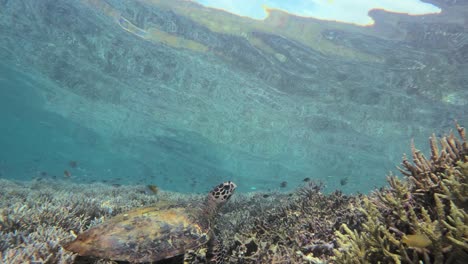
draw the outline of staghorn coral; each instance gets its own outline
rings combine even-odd
[[[340,230],[336,232],[337,240],[340,247],[334,250],[336,263],[461,263],[468,258],[468,216],[466,212],[468,195],[468,147],[464,128],[457,124],[458,138],[452,133],[437,140],[434,134],[430,139],[431,156],[428,160],[412,143],[412,163],[404,155],[401,171],[407,180],[401,180],[391,174],[388,178],[389,187],[375,192],[367,198],[363,198],[363,205],[359,210],[365,215],[366,220],[362,225],[360,230],[353,230],[347,224],[343,224]]]
[[[60,244],[60,240],[64,238],[70,237],[70,234],[61,228],[50,226],[44,224],[37,227],[34,231],[29,233],[25,232],[16,232],[5,234],[1,233],[2,240],[11,245],[1,251],[0,252],[0,258],[3,262],[1,263],[29,263],[33,262],[44,263],[72,263],[74,259],[74,256],[63,249]]]
[[[453,134],[438,139],[433,135],[430,139],[431,155],[428,159],[412,144],[411,149],[411,161],[404,156],[401,169],[404,179],[392,175],[388,177],[389,187],[378,189],[368,196],[362,195],[346,196],[339,192],[328,194],[322,193],[322,185],[311,182],[292,193],[262,193],[238,194],[222,209],[220,218],[215,227],[215,234],[224,247],[216,248],[225,252],[225,263],[424,263],[460,263],[468,257],[468,218],[466,211],[468,204],[468,149],[464,129],[457,124],[458,138]],[[74,235],[103,221],[109,217],[136,207],[149,205],[164,200],[185,204],[201,202],[204,195],[184,195],[161,191],[156,195],[147,192],[146,186],[122,186],[117,188],[98,184],[93,186],[58,182],[37,181],[28,183],[0,180],[0,263],[28,263],[34,261],[49,263],[95,263],[110,264],[115,262],[98,259],[80,258],[62,249],[61,242],[71,240]],[[206,259],[194,252],[186,263],[206,263]],[[178,257],[159,262],[159,264],[182,263],[184,258]]]
[[[0,228],[0,262],[9,264],[38,262],[49,263],[114,263],[98,259],[81,261],[73,254],[64,250],[61,245],[63,241],[71,240],[76,234],[103,221],[113,215],[137,207],[149,205],[163,199],[179,202],[201,199],[196,196],[190,195],[185,196],[161,191],[157,196],[146,193],[144,186],[124,186],[117,188],[100,184],[92,186],[62,182],[43,181],[27,183],[9,181],[0,179]]]
[[[225,218],[221,219],[217,227],[225,244],[229,257],[229,263],[321,263],[332,255],[334,246],[334,231],[344,222],[357,227],[362,217],[360,213],[355,211],[355,203],[358,203],[358,197],[348,197],[339,192],[326,195],[321,192],[323,186],[312,182],[289,195],[282,194],[272,195],[266,199],[259,195],[251,197],[237,197],[230,206],[238,209],[227,212]]]

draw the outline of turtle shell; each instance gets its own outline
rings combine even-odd
[[[99,225],[90,229],[79,235],[75,240],[64,246],[64,248],[70,251],[75,252],[82,256],[92,256],[101,258],[121,261],[138,262],[150,262],[164,259],[183,254],[190,249],[194,249],[203,245],[209,241],[210,236],[207,223],[203,223],[200,219],[196,219],[197,212],[194,208],[180,207],[175,207],[162,209],[158,206],[137,209],[118,215]]]

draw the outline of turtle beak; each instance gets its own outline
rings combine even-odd
[[[237,186],[234,182],[230,181],[224,183],[224,187],[223,187],[227,194],[228,192],[229,196],[230,197],[237,187]]]
[[[232,193],[237,187],[237,186],[234,182],[230,181],[228,181],[228,183],[231,187]]]

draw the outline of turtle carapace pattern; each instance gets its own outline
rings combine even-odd
[[[218,209],[228,201],[237,186],[233,182],[229,181],[216,186],[207,196],[205,201],[199,209],[192,206],[156,206],[141,208],[120,214],[78,235],[74,241],[64,245],[64,249],[77,253],[81,256],[90,256],[119,261],[128,261],[133,263],[152,262],[181,255],[190,250],[197,249],[207,244],[213,237],[212,224],[217,215]]]

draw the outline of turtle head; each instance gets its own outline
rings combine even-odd
[[[214,203],[219,206],[224,204],[225,202],[229,200],[237,186],[236,184],[230,181],[229,181],[222,183],[214,188],[209,194],[208,196],[208,200],[213,203]]]
[[[215,218],[217,214],[219,208],[221,207],[229,200],[237,186],[236,184],[230,181],[222,183],[215,187],[208,195],[205,202],[205,205],[202,210],[199,219],[205,219],[207,224],[207,229]]]

